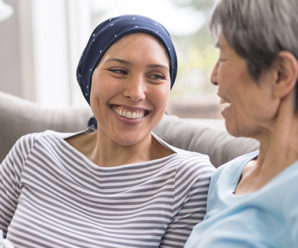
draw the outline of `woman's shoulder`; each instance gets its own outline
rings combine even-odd
[[[258,155],[258,151],[254,151],[237,157],[218,167],[215,173],[213,174],[210,185],[210,190],[208,191],[212,191],[215,187],[219,185],[221,183],[218,181],[227,182],[230,180],[233,180],[239,177],[241,174],[246,164],[251,160],[257,157]]]
[[[31,133],[25,134],[19,138],[18,139],[15,143],[13,147],[14,148],[21,148],[23,147],[32,148],[37,140],[41,137],[45,135],[45,132],[37,132],[35,133]]]
[[[176,148],[177,156],[181,161],[181,165],[183,168],[188,167],[186,168],[199,167],[203,167],[212,169],[212,171],[216,169],[215,168],[212,164],[208,155],[196,152],[183,150]]]
[[[168,143],[155,134],[153,132],[153,137],[162,145],[173,152],[178,156],[175,157],[180,158],[188,158],[187,162],[188,161],[194,160],[197,161],[203,161],[211,163],[210,162],[209,157],[207,154],[203,154],[198,152],[195,152],[187,150],[182,149],[174,146]]]
[[[184,181],[190,184],[205,184],[205,183],[209,184],[211,176],[212,176],[216,169],[215,168],[210,161],[209,156],[204,154],[178,149],[176,151],[177,164],[176,165],[176,179],[182,178]]]
[[[226,172],[228,173],[235,170],[238,170],[239,167],[243,168],[249,161],[257,157],[259,152],[257,151],[252,151],[254,152],[247,153],[239,156],[233,159],[218,167],[216,174],[220,174]]]
[[[46,131],[38,132],[37,132],[25,134],[18,139],[17,142],[23,142],[31,140],[29,141],[35,141],[41,138],[46,137],[58,137],[65,138],[73,135],[76,133],[63,133],[52,130],[44,130]]]
[[[27,152],[32,149],[35,145],[37,143],[43,144],[46,140],[55,140],[54,144],[60,140],[63,140],[67,138],[77,134],[78,133],[63,133],[51,130],[46,130],[41,132],[29,133],[22,136],[16,141],[13,147],[13,149],[23,149],[27,151]]]
[[[48,132],[44,131],[45,132],[41,132],[31,133],[25,134],[18,138],[3,161],[3,163],[7,162],[8,161],[13,160],[17,158],[17,161],[25,161],[30,155],[35,148],[35,147],[39,140],[43,137],[52,134],[48,134]]]
[[[211,163],[208,155],[196,152],[181,149],[173,146],[169,144],[163,140],[155,134],[153,134],[154,138],[161,144],[165,147],[170,150],[175,154],[171,156],[172,164],[171,162],[172,166],[174,166],[177,173],[177,175],[182,174],[186,174],[190,172],[194,174],[194,175],[201,174],[205,174],[210,176],[215,171],[215,167]]]

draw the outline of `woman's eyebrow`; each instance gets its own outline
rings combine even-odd
[[[106,62],[117,62],[128,65],[132,65],[132,63],[126,60],[117,58],[109,58],[111,59],[107,59]]]
[[[168,70],[170,68],[168,66],[160,64],[151,64],[146,67],[153,68],[163,68]]]
[[[123,59],[115,58],[109,58],[111,59],[107,59],[106,62],[117,62],[127,65],[131,65],[134,64],[129,61]],[[166,65],[160,64],[150,64],[146,67],[155,68],[163,68],[168,69],[170,68]]]

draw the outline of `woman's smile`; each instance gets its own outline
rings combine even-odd
[[[142,108],[129,107],[127,106],[111,104],[111,105],[108,106],[119,116],[123,118],[134,120],[137,119],[142,119],[142,118],[150,113],[150,111]]]
[[[225,98],[222,97],[222,96],[218,96],[220,97],[220,102],[219,100],[221,107],[221,113],[224,117],[224,112],[226,112],[229,108],[230,110],[231,105],[232,105],[230,101]]]

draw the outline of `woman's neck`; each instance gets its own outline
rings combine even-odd
[[[260,189],[284,170],[298,160],[298,119],[295,115],[293,118],[284,119],[284,122],[275,122],[267,131],[265,135],[258,139],[260,142],[260,148],[258,157],[256,160],[252,161],[244,168],[241,179],[235,191],[236,194],[252,193]]]
[[[86,141],[80,143],[88,143],[88,147],[85,148],[83,153],[92,161],[96,164],[100,166],[108,167],[134,163],[139,162],[147,161],[164,157],[171,155],[173,152],[163,146],[150,134],[144,139],[136,144],[132,145],[124,145],[118,144],[108,137],[101,133],[97,129],[97,131],[90,134],[85,139]],[[80,148],[77,149],[80,150]]]
[[[151,136],[142,141],[136,145],[121,145],[116,143],[108,137],[101,135],[97,130],[95,145],[91,151],[90,155],[90,159],[95,163],[101,166],[115,166],[148,160],[149,160],[151,147],[152,145],[152,140]]]
[[[260,154],[257,163],[259,167],[264,167],[270,170],[282,171],[283,170],[293,163],[298,160],[298,118],[295,114],[290,118],[285,119],[281,122],[276,122],[271,128],[270,132],[270,136],[263,140],[260,140]]]

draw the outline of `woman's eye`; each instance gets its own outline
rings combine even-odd
[[[166,77],[162,74],[154,74],[150,75],[150,78],[153,79],[157,79],[164,80]]]
[[[114,73],[117,74],[121,74],[126,75],[127,73],[125,70],[117,68],[113,69],[108,69],[109,71]]]

